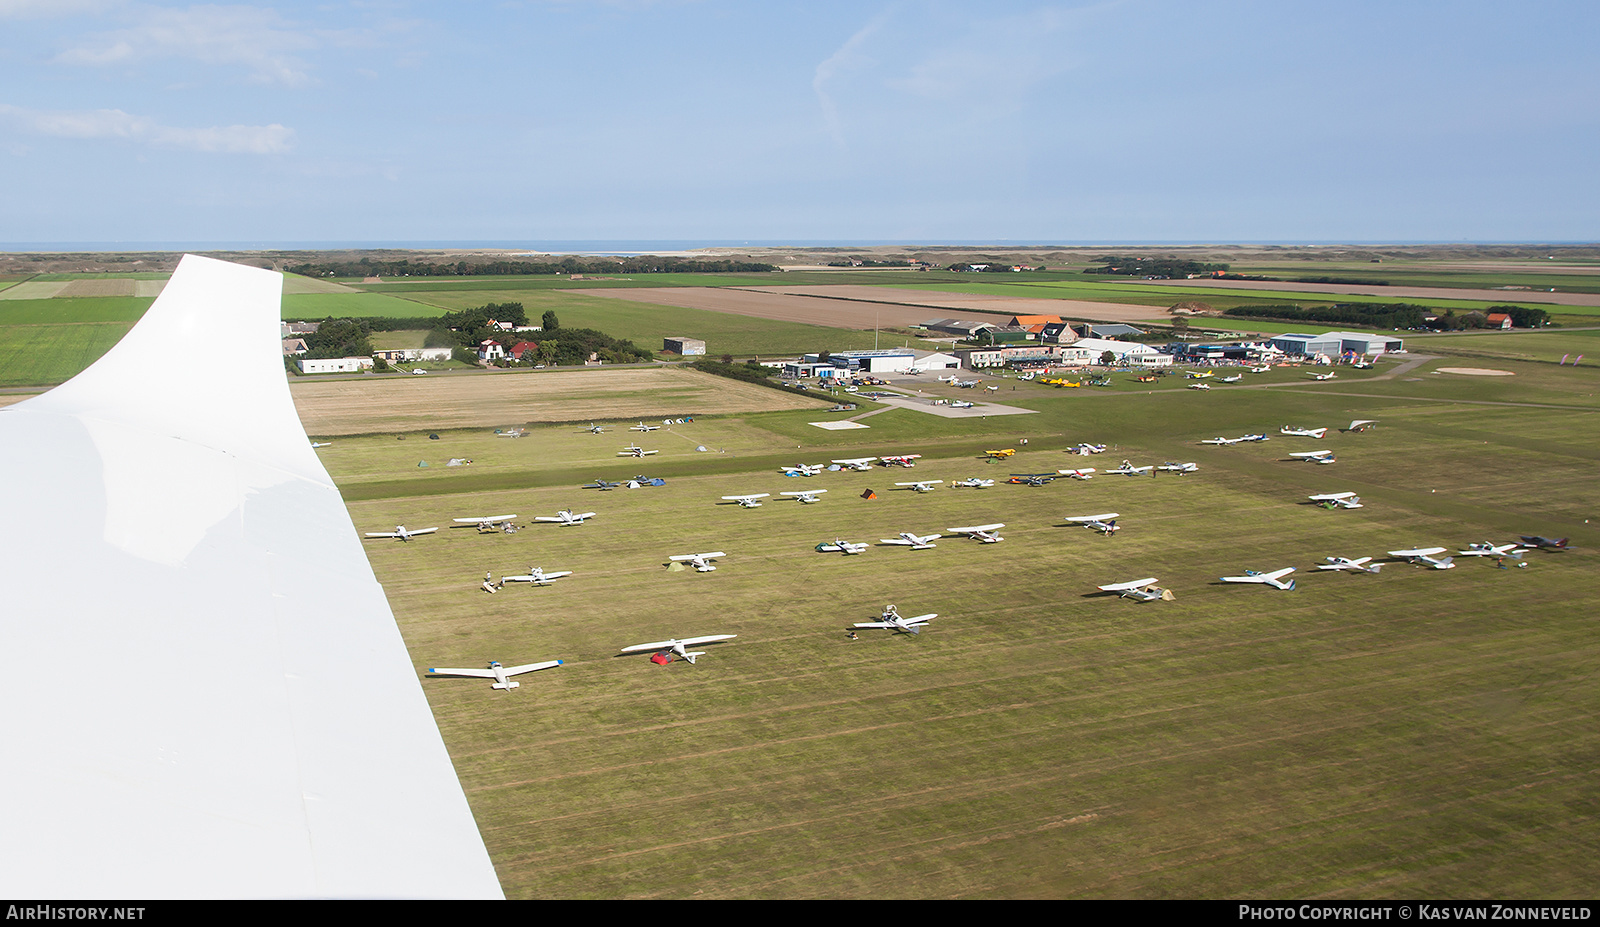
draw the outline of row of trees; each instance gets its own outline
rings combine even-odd
[[[1207,263],[1163,257],[1145,257],[1109,256],[1094,259],[1103,266],[1087,268],[1082,273],[1089,274],[1133,276],[1150,276],[1172,278],[1184,278],[1191,274],[1206,274],[1228,270],[1230,265],[1225,263]]]
[[[1492,305],[1487,311],[1470,310],[1458,313],[1453,309],[1438,310],[1414,304],[1340,303],[1329,306],[1267,305],[1243,306],[1226,309],[1226,316],[1296,322],[1309,321],[1330,324],[1406,330],[1426,329],[1444,331],[1479,329],[1489,327],[1488,316],[1501,313],[1509,315],[1516,328],[1548,327],[1551,318],[1546,310],[1513,305]]]
[[[724,260],[696,260],[673,257],[644,256],[624,258],[566,258],[558,262],[530,260],[434,262],[401,260],[377,260],[366,256],[358,260],[299,264],[286,266],[286,272],[309,277],[331,277],[406,276],[417,277],[509,275],[692,273],[757,273],[778,271],[777,266],[765,263]]]

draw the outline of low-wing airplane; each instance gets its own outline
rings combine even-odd
[[[955,409],[969,409],[975,407],[975,403],[968,401],[957,400],[950,403],[950,408]]]
[[[943,483],[943,480],[930,480],[928,481],[904,482],[894,484],[897,486],[908,488],[917,493],[923,493],[933,491],[936,485]]]
[[[1136,382],[1158,382],[1159,377],[1152,375],[1143,375],[1135,377]]]
[[[595,517],[596,513],[592,512],[584,513],[574,513],[569,510],[560,510],[553,516],[536,516],[533,521],[548,523],[554,523],[565,526],[573,526],[582,525],[587,518]]]
[[[1004,522],[986,525],[949,528],[948,533],[954,535],[964,535],[985,544],[992,544],[1004,539],[995,532],[1004,527]]]
[[[1004,459],[1016,455],[1016,449],[1010,448],[1000,449],[988,450],[984,452],[988,459]]]
[[[610,482],[598,478],[592,483],[586,484],[581,488],[594,488],[603,491],[607,491],[615,488],[623,484],[616,482]]]
[[[1058,469],[1057,475],[1080,480],[1087,480],[1092,478],[1092,474],[1096,472],[1096,468],[1080,468],[1078,469]]]
[[[1367,557],[1353,559],[1335,556],[1325,557],[1325,563],[1317,566],[1318,570],[1343,571],[1361,572],[1377,574],[1381,569],[1382,563],[1367,565],[1373,558]]]
[[[1120,517],[1118,512],[1097,515],[1079,516],[1067,516],[1063,519],[1070,524],[1079,525],[1090,529],[1100,531],[1104,536],[1109,536],[1120,528],[1115,521]]]
[[[1517,544],[1496,545],[1486,542],[1469,544],[1468,549],[1458,551],[1458,555],[1465,556],[1490,557],[1510,557],[1514,559],[1522,559],[1524,552]]]
[[[821,552],[838,552],[848,555],[855,555],[860,554],[867,550],[869,545],[865,542],[859,543],[845,542],[840,539],[836,538],[834,542],[822,542],[815,546],[815,550]]]
[[[716,551],[704,553],[669,556],[670,561],[686,562],[698,572],[710,572],[716,569],[712,562],[727,555],[723,552]]]
[[[1246,366],[1245,369],[1252,373],[1264,373],[1269,371],[1272,365],[1268,364],[1265,364],[1258,367],[1252,366]]]
[[[648,425],[641,421],[638,424],[629,428],[630,431],[647,432],[658,430],[662,427],[658,425]]]
[[[646,450],[636,445],[631,445],[618,452],[616,456],[640,458],[659,453],[659,450]]]
[[[1240,437],[1238,440],[1242,442],[1252,442],[1257,443],[1269,441],[1270,439],[1265,433],[1257,433],[1255,434],[1248,434]]]
[[[1188,389],[1195,390],[1209,391],[1212,387],[1208,384],[1202,383],[1195,383],[1197,384],[1192,384],[1187,387]]]
[[[1279,430],[1282,435],[1314,437],[1319,439],[1325,436],[1328,429],[1325,427],[1310,429],[1299,428],[1286,425]]]
[[[931,541],[937,539],[942,535],[936,534],[925,536],[918,536],[909,532],[901,532],[898,538],[880,540],[881,544],[888,545],[909,546],[912,550],[928,549],[936,547]]]
[[[873,457],[833,460],[829,462],[854,470],[865,471],[869,470],[871,466],[877,459]]]
[[[563,665],[565,661],[555,660],[538,663],[507,667],[496,661],[491,661],[486,669],[456,668],[429,668],[425,671],[431,676],[444,676],[486,678],[492,678],[496,680],[490,687],[494,689],[507,690],[519,687],[520,684],[509,677]]]
[[[1240,382],[1243,378],[1243,374],[1236,374],[1230,376],[1219,378],[1218,382],[1230,384]]]
[[[688,652],[686,647],[724,641],[735,637],[738,635],[725,634],[669,640],[625,647],[619,653],[632,653],[654,651],[663,656],[676,655],[685,659],[693,665],[696,661],[698,656],[705,655],[705,652]]]
[[[1219,436],[1215,438],[1202,440],[1200,443],[1204,445],[1212,445],[1231,446],[1246,440],[1243,438],[1227,438]]]
[[[1532,549],[1567,550],[1569,538],[1553,539],[1541,536],[1519,536],[1523,546]]]
[[[1303,452],[1292,452],[1289,456],[1293,459],[1321,464],[1331,464],[1336,462],[1336,456],[1332,450],[1318,450]]]
[[[780,471],[789,476],[809,477],[821,473],[824,469],[823,465],[804,465],[786,466],[780,467]]]
[[[1054,481],[1058,475],[1053,473],[1038,473],[1034,474],[1013,474],[1007,482],[1011,484],[1024,484],[1032,486],[1042,486]]]
[[[1108,473],[1122,475],[1138,475],[1144,473],[1154,473],[1154,465],[1149,465],[1141,467],[1134,467],[1129,460],[1124,460],[1118,468],[1106,471]]]
[[[937,613],[907,618],[900,616],[895,606],[891,604],[884,609],[878,621],[855,623],[852,627],[861,629],[874,628],[890,629],[899,633],[919,634],[922,627],[937,616]]]
[[[435,527],[408,530],[404,525],[397,525],[394,532],[365,532],[365,538],[378,538],[399,539],[403,541],[408,541],[413,537],[434,533],[439,529]]]
[[[1282,577],[1294,572],[1296,568],[1291,567],[1265,573],[1248,570],[1241,576],[1223,576],[1220,581],[1234,583],[1256,583],[1268,585],[1278,589],[1287,591],[1295,589],[1295,581],[1291,580],[1286,583],[1282,581]]]
[[[952,482],[952,487],[981,488],[985,488],[992,487],[995,482],[993,479],[969,478],[969,479]]]
[[[1133,581],[1097,586],[1102,592],[1115,593],[1122,597],[1130,598],[1143,602],[1155,601],[1170,596],[1167,590],[1155,585],[1159,580],[1153,578],[1146,578]]]
[[[810,504],[820,501],[818,497],[828,490],[823,489],[806,491],[793,491],[781,492],[780,495],[794,497],[802,504]]]
[[[529,574],[502,577],[501,585],[512,582],[525,582],[538,586],[548,585],[557,579],[567,576],[572,575],[572,571],[555,571],[547,572],[539,567],[530,567]]]
[[[1388,552],[1390,556],[1400,558],[1412,563],[1430,566],[1435,569],[1447,569],[1454,568],[1453,557],[1438,558],[1434,555],[1442,553],[1447,549],[1440,547],[1432,547],[1392,551]]]
[[[1365,431],[1377,424],[1377,420],[1353,420],[1350,424],[1344,431],[1357,433]]]
[[[1208,379],[1214,376],[1213,372],[1208,369],[1203,371],[1190,371],[1185,374],[1186,378],[1195,380]]]
[[[1336,372],[1329,372],[1325,374],[1309,373],[1306,375],[1314,380],[1321,381],[1331,380],[1336,378]]]
[[[768,493],[753,494],[736,496],[724,496],[720,498],[724,501],[735,502],[741,507],[749,508],[760,507],[762,503],[758,500],[769,497]]]
[[[452,519],[456,525],[462,527],[474,527],[481,533],[492,533],[498,529],[502,529],[507,533],[514,533],[516,526],[512,523],[518,516],[514,514],[478,517],[460,518]]]
[[[1104,453],[1107,449],[1107,445],[1097,445],[1085,443],[1081,443],[1074,449],[1069,449],[1068,453],[1076,453],[1080,455],[1086,455]]]
[[[1192,462],[1184,463],[1177,463],[1169,461],[1155,468],[1160,471],[1175,472],[1181,474],[1196,472],[1198,469],[1198,465]]]
[[[1352,361],[1349,365],[1354,369],[1371,369],[1375,366],[1373,362],[1363,360],[1361,361]]]
[[[502,431],[496,430],[496,436],[512,438],[519,438],[526,435],[527,431],[522,428],[515,428]]]
[[[911,455],[902,455],[883,457],[878,458],[883,466],[899,466],[910,468],[914,466],[914,461],[923,455],[913,454]]]
[[[588,433],[597,434],[603,434],[605,431],[605,426],[592,423],[586,430]]]
[[[1361,508],[1362,504],[1358,495],[1353,492],[1339,492],[1341,493],[1320,494],[1307,496],[1309,499],[1325,508],[1330,509],[1337,507],[1349,509]]]

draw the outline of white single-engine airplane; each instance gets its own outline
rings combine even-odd
[[[780,495],[794,497],[799,502],[803,504],[810,504],[820,501],[819,496],[828,490],[823,489],[806,491],[791,491],[781,492]]]
[[[889,545],[909,546],[912,550],[930,549],[936,547],[931,541],[940,538],[940,534],[933,534],[926,536],[918,536],[909,532],[901,532],[898,538],[880,540],[880,544]]]
[[[1378,423],[1377,420],[1353,420],[1344,431],[1357,433],[1365,431]]]
[[[1081,443],[1073,449],[1068,449],[1067,453],[1075,453],[1081,455],[1099,454],[1106,451],[1107,445],[1096,445],[1085,443]]]
[[[507,667],[496,661],[489,662],[487,669],[453,668],[429,668],[425,671],[431,676],[452,676],[461,677],[492,678],[496,680],[492,685],[493,689],[508,690],[519,687],[519,683],[508,678],[509,677],[563,665],[565,661],[556,660],[545,662]]]
[[[913,468],[915,459],[920,459],[922,455],[913,454],[911,455],[903,455],[880,457],[879,460],[883,466],[899,466],[907,468]]]
[[[1107,471],[1108,473],[1122,475],[1138,475],[1144,473],[1149,473],[1154,474],[1154,465],[1149,465],[1141,467],[1134,467],[1129,460],[1124,460],[1118,468]]]
[[[474,527],[481,533],[492,533],[497,529],[502,529],[507,533],[514,533],[516,527],[512,522],[519,516],[515,514],[464,518],[456,518],[452,520],[459,527]]]
[[[866,542],[859,543],[845,542],[840,539],[836,538],[834,542],[823,542],[816,545],[815,550],[821,552],[838,552],[848,555],[856,555],[865,552],[869,546]]]
[[[933,491],[936,485],[943,483],[942,479],[926,481],[895,483],[896,486],[908,488],[917,493],[923,493]]]
[[[948,533],[954,535],[964,535],[985,544],[992,544],[1004,539],[995,532],[1004,527],[1004,522],[986,525],[948,528]]]
[[[704,553],[681,555],[675,555],[668,558],[672,561],[686,562],[698,572],[713,572],[716,568],[711,561],[727,556],[724,552],[717,551]]]
[[[1202,440],[1200,443],[1204,445],[1215,445],[1230,446],[1241,442],[1245,440],[1244,438],[1227,438],[1219,436],[1215,438]]]
[[[572,575],[572,571],[555,571],[547,572],[539,567],[530,567],[529,573],[524,575],[506,576],[502,578],[501,584],[513,582],[526,582],[536,586],[549,585],[557,579],[567,576]]]
[[[1314,380],[1321,381],[1331,380],[1336,378],[1336,372],[1329,372],[1325,374],[1308,373],[1307,376]]]
[[[394,532],[366,532],[364,537],[373,538],[399,539],[403,541],[408,541],[413,537],[434,533],[439,529],[435,527],[409,530],[402,525],[397,525]]]
[[[659,453],[659,450],[646,450],[636,445],[631,445],[618,452],[616,456],[623,457],[628,457],[641,458]]]
[[[605,426],[592,423],[586,430],[588,433],[597,434],[603,434],[605,431]]]
[[[861,629],[876,628],[890,629],[898,633],[920,634],[920,628],[936,617],[938,613],[933,613],[909,618],[905,618],[899,615],[895,606],[891,604],[885,608],[878,621],[871,622],[855,623],[852,627]]]
[[[1351,509],[1361,508],[1362,504],[1358,495],[1353,492],[1339,492],[1341,493],[1320,494],[1308,496],[1309,499],[1325,508],[1332,509],[1336,507]]]
[[[1100,515],[1078,516],[1067,516],[1063,519],[1070,524],[1083,526],[1092,530],[1097,530],[1107,537],[1121,528],[1116,523],[1120,513],[1105,513]]]
[[[1382,563],[1378,563],[1367,566],[1374,558],[1366,557],[1353,559],[1335,556],[1325,557],[1326,562],[1317,566],[1319,570],[1361,572],[1376,574],[1381,570]]]
[[[779,469],[788,476],[792,476],[809,477],[821,473],[824,469],[823,465],[807,465],[785,466]]]
[[[1442,547],[1432,547],[1392,551],[1388,552],[1390,556],[1403,559],[1414,564],[1426,565],[1439,570],[1454,568],[1453,557],[1436,558],[1437,554],[1444,553],[1446,549]]]
[[[866,457],[864,458],[842,459],[829,461],[852,470],[865,471],[870,470],[871,466],[878,458]]]
[[[1289,456],[1294,459],[1319,464],[1331,464],[1337,462],[1333,450],[1318,450],[1303,452],[1292,452]]]
[[[560,510],[555,516],[537,516],[533,521],[548,523],[554,523],[565,526],[573,526],[582,525],[587,518],[595,517],[596,513],[592,512],[576,514],[569,510]]]
[[[1470,543],[1468,549],[1457,551],[1460,556],[1495,557],[1510,557],[1514,559],[1522,559],[1524,552],[1517,544],[1494,545],[1490,542]]]
[[[1074,479],[1087,480],[1092,478],[1092,474],[1096,472],[1096,468],[1080,468],[1078,469],[1058,469],[1057,474]]]
[[[1282,435],[1311,437],[1320,439],[1325,436],[1328,429],[1325,427],[1310,429],[1299,428],[1285,425],[1279,430]]]
[[[692,664],[696,663],[697,657],[705,654],[705,652],[689,652],[686,648],[690,646],[719,642],[734,638],[738,635],[725,634],[669,640],[625,647],[619,653],[632,653],[654,651],[664,655],[673,654],[683,658]]]
[[[951,487],[984,488],[992,487],[996,482],[992,479],[973,478],[953,482]]]
[[[1184,463],[1177,463],[1169,461],[1157,467],[1157,470],[1177,473],[1182,474],[1197,472],[1198,468],[1197,464],[1192,462]]]
[[[1291,567],[1265,573],[1247,570],[1243,576],[1229,576],[1221,577],[1221,581],[1233,583],[1255,583],[1269,585],[1277,589],[1288,591],[1295,589],[1295,581],[1291,580],[1286,583],[1282,581],[1282,577],[1294,572],[1296,568]]]
[[[1188,386],[1186,389],[1204,391],[1208,391],[1212,388],[1209,384],[1203,383],[1196,383]]]
[[[723,501],[734,502],[741,507],[749,508],[760,507],[762,503],[758,501],[771,495],[767,493],[760,493],[738,496],[725,496],[721,497]]]
[[[1155,601],[1169,596],[1168,591],[1155,585],[1159,581],[1154,578],[1146,578],[1138,580],[1115,584],[1101,585],[1097,587],[1101,592],[1116,593],[1121,597],[1130,598],[1143,602]]]
[[[648,425],[641,421],[639,424],[630,427],[629,431],[648,432],[658,430],[662,427],[658,425]]]

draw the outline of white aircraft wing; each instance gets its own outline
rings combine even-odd
[[[503,668],[502,672],[508,677],[564,665],[564,660],[554,660],[537,663],[528,664]]]
[[[1155,578],[1145,578],[1143,579],[1121,583],[1102,585],[1097,587],[1099,590],[1109,592],[1120,592],[1138,589],[1154,584],[1159,581]]]
[[[1445,552],[1446,548],[1440,547],[1425,548],[1389,551],[1389,556],[1404,558],[1429,557],[1437,555]]]
[[[995,531],[1005,527],[1005,523],[997,523],[988,525],[961,527],[946,529],[953,534],[969,534],[981,532]]]
[[[456,518],[452,521],[459,524],[495,524],[513,520],[518,517],[515,514],[505,515],[465,518]]]
[[[738,496],[726,496],[720,497],[725,501],[743,501],[760,499],[769,497],[769,493],[754,494]]]
[[[439,676],[451,676],[485,678],[496,678],[495,670],[484,668],[430,668],[425,671],[430,675]]]
[[[279,273],[187,255],[142,320],[106,355],[65,385],[0,410],[0,483],[30,490],[0,493],[0,524],[30,528],[0,533],[0,631],[12,653],[67,655],[86,669],[63,686],[60,660],[18,660],[0,678],[0,740],[15,747],[3,774],[0,895],[39,898],[499,898],[503,894],[400,633],[341,498],[298,422],[281,361]],[[226,344],[227,364],[160,363],[151,358],[203,356]],[[150,666],[221,667],[222,684],[201,674],[150,672]]]
[[[1086,524],[1092,522],[1107,522],[1120,517],[1119,513],[1105,513],[1098,515],[1076,516],[1069,516],[1064,518],[1065,521],[1076,524]]]
[[[680,555],[676,555],[669,557],[670,560],[677,561],[686,561],[700,559],[714,559],[727,556],[724,552],[717,551],[707,553]]]
[[[439,530],[437,527],[428,527],[430,528],[418,529],[408,529],[406,533],[411,536],[416,536],[434,533]]]
[[[795,491],[784,491],[779,494],[789,496],[813,496],[825,493],[827,489],[815,489],[817,490]]]

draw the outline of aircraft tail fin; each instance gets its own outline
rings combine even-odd
[[[1376,563],[1364,568],[1367,572],[1375,574],[1379,573],[1383,564],[1379,563]]]
[[[1291,580],[1286,584],[1281,586],[1284,590],[1289,591],[1293,591],[1296,587],[1296,580]]]
[[[1443,557],[1438,563],[1437,568],[1442,569],[1453,566],[1453,557]]]
[[[507,680],[509,681],[502,683],[497,682],[492,684],[492,688],[497,689],[508,690],[513,688],[520,687],[520,682]]]

